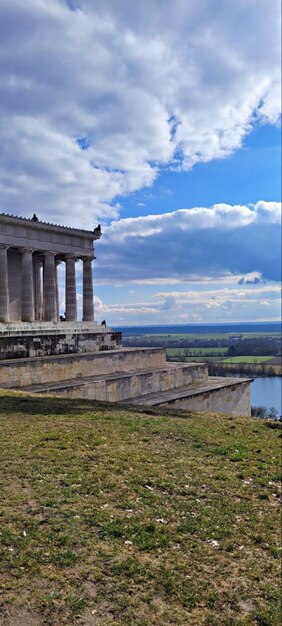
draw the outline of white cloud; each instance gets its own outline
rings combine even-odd
[[[238,280],[238,284],[242,285],[247,284],[256,284],[263,283],[267,282],[265,280],[260,272],[249,272],[249,273],[242,277]]]
[[[165,302],[168,297],[180,304],[186,303],[203,304],[209,303],[211,307],[223,304],[227,301],[242,302],[242,301],[247,302],[257,301],[259,295],[261,298],[262,296],[277,300],[281,292],[281,287],[277,284],[268,284],[270,285],[258,286],[249,286],[244,289],[233,287],[226,287],[223,289],[208,289],[182,291],[174,292],[176,291],[164,292],[157,292],[154,297],[162,303]]]
[[[39,210],[41,218],[88,226],[97,219],[115,217],[119,211],[114,198],[152,184],[161,165],[185,169],[197,162],[225,157],[239,147],[257,117],[263,122],[277,123],[280,107],[279,2],[266,0],[199,0],[191,4],[185,0],[144,0],[138,3],[127,0],[84,0],[68,2],[61,0],[2,0],[0,8],[2,51],[0,61],[1,83],[1,170],[0,185],[3,211],[27,214]]]
[[[140,284],[155,284],[167,281],[200,280],[210,278],[229,277],[235,274],[237,282],[242,275],[262,276],[266,279],[278,280],[280,272],[279,260],[281,247],[280,203],[260,201],[253,206],[234,206],[223,204],[218,204],[208,208],[200,207],[185,209],[163,214],[124,219],[113,222],[111,226],[104,229],[103,237],[99,244],[97,274],[100,279],[116,281],[133,281]]]
[[[95,298],[96,317],[100,322],[105,316],[109,324],[155,324],[208,322],[213,323],[223,321],[261,320],[265,319],[265,311],[267,307],[268,319],[279,319],[280,305],[280,286],[276,284],[262,285],[248,285],[243,289],[233,285],[223,288],[218,288],[215,283],[209,289],[191,289],[187,291],[171,292],[168,286],[166,291],[146,295],[146,299],[138,300],[137,293],[135,302],[128,304],[116,302],[107,304],[99,298]]]

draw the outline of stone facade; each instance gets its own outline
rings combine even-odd
[[[65,297],[66,321],[76,321],[77,317],[76,292],[76,279],[75,264],[77,260],[81,259],[83,263],[83,320],[87,322],[94,321],[93,298],[92,262],[94,258],[94,241],[100,238],[101,232],[98,226],[93,232],[40,222],[36,216],[31,219],[21,218],[0,214],[0,323],[6,323],[18,321],[31,322],[44,320],[51,322],[59,319],[57,266],[64,261],[66,268]]]
[[[122,336],[120,332],[115,332],[93,322],[87,323],[83,322],[69,323],[70,322],[58,323],[52,323],[30,324],[9,324],[8,329],[6,325],[0,323],[0,360],[23,358],[40,357],[51,355],[79,353],[102,351],[115,349],[121,346],[122,340]],[[3,327],[2,333],[1,326]]]

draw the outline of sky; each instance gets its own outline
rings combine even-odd
[[[91,230],[100,222],[103,236],[96,246],[94,268],[95,316],[98,322],[106,318],[108,325],[213,323],[278,320],[280,316],[281,182],[280,0],[139,0],[28,0],[1,0],[0,9],[0,141],[0,212],[27,217],[35,213],[44,221]],[[64,264],[60,268],[60,306],[64,312]],[[81,265],[77,262],[78,303],[81,314]]]

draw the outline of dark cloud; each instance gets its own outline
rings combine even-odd
[[[279,204],[259,202],[252,208],[242,206],[216,205],[210,209],[198,208],[160,215],[126,219],[114,223],[105,231],[98,248],[98,253],[97,276],[104,279],[121,280],[142,280],[158,278],[163,279],[176,278],[184,280],[193,278],[218,277],[230,274],[242,275],[252,272],[259,273],[268,280],[280,280],[280,265],[281,235],[279,219]]]

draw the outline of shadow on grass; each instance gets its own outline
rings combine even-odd
[[[106,412],[118,410],[116,405],[110,403],[79,399],[56,397],[31,395],[23,394],[18,394],[4,390],[0,391],[0,414],[18,414],[18,413],[30,415],[76,415],[88,412]]]
[[[124,405],[120,403],[104,402],[96,400],[79,399],[49,396],[43,396],[0,389],[0,414],[5,415],[19,414],[32,415],[80,415],[91,412],[92,414],[99,413],[116,413],[117,411],[127,413],[133,413],[146,416],[175,417],[186,418],[194,417],[197,413],[185,410],[160,407],[152,407],[128,405]]]

